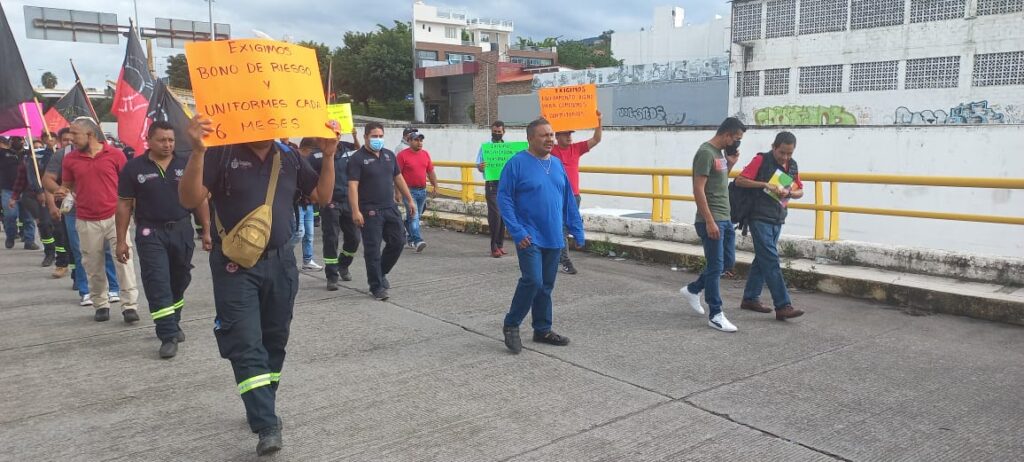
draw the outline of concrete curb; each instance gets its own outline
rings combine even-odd
[[[819,265],[813,259],[785,259],[783,271],[789,287],[872,300],[906,310],[912,314],[935,313],[948,314],[1024,326],[1024,289],[996,284],[963,281],[951,278],[903,273],[874,268],[843,265]],[[586,250],[598,254],[669,265],[698,272],[705,265],[701,246],[682,243],[603,233],[588,232]],[[473,234],[489,233],[485,216],[428,211],[424,219],[425,225]],[[746,276],[753,258],[753,253],[737,249],[737,276]]]

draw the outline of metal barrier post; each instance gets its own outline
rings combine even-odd
[[[825,240],[825,212],[822,210],[815,210],[815,229],[814,240]],[[823,205],[824,203],[823,185],[821,181],[815,181],[815,200],[814,204],[819,207]]]
[[[662,211],[662,199],[656,197],[652,199],[652,216],[651,218],[652,222],[658,223],[663,222]],[[656,196],[662,194],[661,189],[661,184],[658,175],[652,175],[652,194]]]
[[[662,206],[662,216],[663,222],[667,223],[671,221],[671,207],[672,201],[668,199],[664,199]],[[670,194],[670,183],[669,181],[670,177],[666,175],[661,176],[662,182],[662,194],[666,195],[666,196]]]
[[[840,233],[839,222],[839,212],[829,212],[830,219],[829,236],[829,241],[835,241],[839,240]],[[836,206],[839,205],[839,184],[833,180],[830,184],[830,205]]]
[[[461,178],[462,186],[462,201],[467,203],[472,201],[474,197],[474,192],[472,184],[471,185],[473,178],[472,169],[468,167],[461,167],[462,179]]]

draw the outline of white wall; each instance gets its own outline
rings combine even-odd
[[[453,19],[441,18],[437,16],[437,7],[427,5],[420,3],[415,3],[413,7],[414,29],[414,41],[423,42],[456,45],[462,45],[461,31],[466,28],[466,21],[462,21]],[[455,27],[458,31],[454,39],[446,37],[445,27]]]
[[[681,16],[683,9],[674,7],[663,6],[655,8],[651,26],[646,27],[641,31],[617,31],[612,35],[611,46],[613,54],[617,59],[621,59],[625,65],[630,65],[725,56],[729,46],[728,28],[729,24],[728,18],[714,18],[709,23],[693,25],[684,23],[678,28],[675,24],[673,14],[674,8]]]
[[[749,123],[757,122],[756,112],[760,109],[792,105],[811,108],[836,106],[856,118],[857,125],[891,125],[897,121],[896,113],[901,108],[912,113],[924,111],[946,111],[963,104],[986,102],[988,108],[1001,115],[1006,123],[1024,123],[1024,85],[975,87],[971,85],[975,54],[1018,51],[1024,51],[1024,14],[1016,13],[908,24],[904,25],[756,40],[747,43],[752,47],[751,61],[743,63],[743,46],[732,44],[730,105],[729,114],[736,114]],[[907,59],[940,57],[960,56],[959,87],[946,89],[903,89]],[[898,60],[899,86],[897,90],[849,92],[850,64]],[[790,87],[788,95],[736,97],[737,71],[751,70],[790,68]],[[845,63],[843,93],[815,94],[798,93],[799,67]],[[760,96],[764,94],[764,76],[762,71]],[[766,27],[762,19],[762,35]]]
[[[793,131],[798,138],[797,160],[803,172],[832,172],[994,177],[1024,177],[1024,125],[945,127],[800,128]],[[1024,257],[1024,226],[843,214],[841,218],[841,239],[939,249],[998,256]],[[841,184],[840,204],[899,209],[1019,216],[1024,215],[1024,191]],[[688,168],[699,145],[713,135],[712,131],[656,129],[605,129],[604,142],[583,158],[583,165]],[[489,140],[489,130],[473,128],[425,128],[419,130],[426,135],[425,146],[435,160],[474,161],[480,143]],[[583,174],[581,180],[583,188],[650,192],[651,177],[593,174]],[[651,200],[584,195],[583,206],[651,211]],[[745,164],[760,150],[768,150],[776,130],[752,128],[746,135],[741,150],[741,164]],[[783,232],[789,235],[813,236],[813,212],[793,209]],[[673,202],[672,220],[691,223],[696,209],[691,202]],[[689,178],[672,179],[671,192],[691,195],[692,187]],[[525,140],[524,128],[508,128],[507,140]],[[440,178],[459,179],[457,169],[438,168]],[[388,128],[388,147],[398,142],[399,128]],[[805,183],[808,193],[803,202],[813,202],[813,183]],[[591,132],[576,132],[576,140],[588,139]]]

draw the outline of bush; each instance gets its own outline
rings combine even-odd
[[[414,117],[413,102],[405,100],[383,102],[373,101],[369,102],[369,113],[362,103],[353,102],[352,106],[353,114],[358,115],[381,118],[392,120],[412,121]]]

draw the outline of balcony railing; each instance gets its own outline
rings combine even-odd
[[[473,18],[468,20],[468,25],[494,26],[506,28],[513,28],[515,23],[511,20],[504,20],[484,18]]]
[[[512,44],[509,46],[509,50],[518,51],[526,51],[543,52],[556,53],[558,48],[554,47],[546,47],[528,46],[517,44]]]

